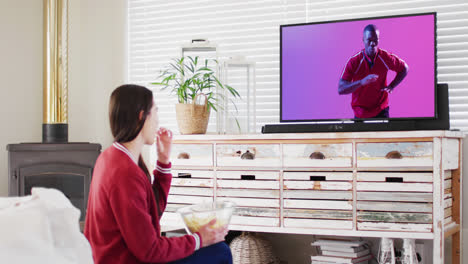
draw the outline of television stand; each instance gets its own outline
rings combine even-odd
[[[171,157],[173,177],[166,210],[161,220],[161,226],[166,230],[184,228],[177,209],[183,206],[205,202],[231,200],[237,205],[229,226],[229,230],[276,233],[318,235],[325,236],[409,238],[420,240],[432,240],[432,264],[444,264],[444,238],[452,237],[452,263],[461,264],[462,218],[462,145],[463,133],[451,131],[399,131],[395,132],[363,132],[341,133],[211,135],[175,135]],[[254,154],[247,160],[244,155],[247,151]],[[182,154],[189,157],[185,159],[176,158]]]

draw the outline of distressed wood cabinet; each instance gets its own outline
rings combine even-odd
[[[374,237],[411,238],[433,240],[433,263],[444,263],[444,239],[453,236],[452,263],[460,263],[461,225],[462,221],[461,206],[462,132],[449,131],[391,132],[236,135],[187,135],[175,137],[172,155],[173,179],[167,207],[161,222],[165,230],[182,228],[183,224],[176,212],[177,208],[199,202],[229,199],[237,204],[230,226],[230,230],[307,234]]]

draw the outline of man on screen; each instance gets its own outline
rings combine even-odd
[[[369,24],[364,28],[363,35],[364,49],[349,59],[343,71],[341,78],[339,82],[338,91],[339,95],[352,93],[352,100],[351,105],[354,112],[355,118],[389,118],[389,112],[388,94],[406,77],[408,70],[408,65],[400,58],[382,49],[378,48],[379,38],[379,31],[375,25]],[[388,69],[397,73],[393,81],[388,86],[386,81]]]

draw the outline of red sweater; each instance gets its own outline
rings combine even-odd
[[[131,158],[131,154],[120,144],[114,142],[114,145],[105,150],[97,159],[90,188],[84,233],[91,245],[93,253],[93,257],[96,264],[105,264],[160,263],[165,263],[184,258],[192,254],[201,243],[199,236],[186,235],[179,237],[166,238],[160,235],[160,221],[155,200],[150,182],[145,174]],[[164,211],[172,177],[170,173],[170,164],[163,164],[158,162],[154,175],[154,183],[158,189],[160,210]]]

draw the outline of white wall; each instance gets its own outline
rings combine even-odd
[[[82,141],[102,144],[104,148],[110,145],[112,141],[108,118],[108,102],[112,90],[125,82],[126,78],[126,6],[127,0],[82,0],[78,1],[70,1],[70,26],[71,30],[70,37],[69,66],[70,70],[69,109],[69,135],[70,141]]]
[[[29,142],[37,142],[41,140],[42,120],[42,1],[34,0],[19,1],[15,0],[1,0],[0,5],[0,56],[2,63],[0,63],[0,79],[2,83],[0,87],[1,94],[0,99],[0,172],[0,195],[4,196],[8,194],[8,185],[7,156],[6,145],[10,143]]]
[[[125,54],[126,46],[126,0],[70,0],[69,65],[69,142],[89,142],[102,144],[104,148],[110,145],[112,139],[108,123],[107,107],[110,94],[113,89],[124,82],[126,78]],[[41,0],[1,0],[0,5],[0,57],[3,61],[0,65],[1,92],[0,103],[0,190],[0,196],[6,196],[8,192],[8,165],[6,145],[11,143],[32,142],[40,142],[42,138],[42,23],[43,12]]]

